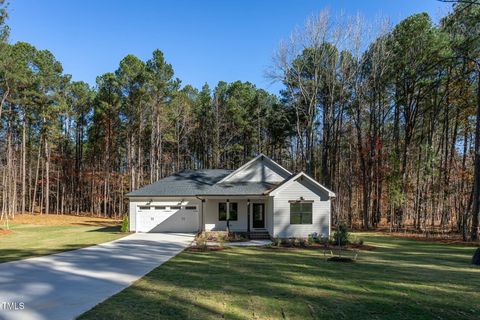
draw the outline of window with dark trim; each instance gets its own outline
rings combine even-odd
[[[226,221],[227,219],[227,204],[226,202],[222,202],[218,204],[218,213],[219,215],[218,220],[221,221]]]
[[[155,210],[165,210],[166,208],[166,206],[155,206]]]
[[[232,221],[237,221],[238,219],[238,203],[229,203],[229,220]]]
[[[173,210],[180,210],[181,208],[181,206],[171,206],[170,209]]]
[[[139,206],[139,209],[142,210],[150,210],[150,206]]]
[[[237,221],[238,219],[238,203],[232,203],[220,202],[218,205],[218,215],[219,213],[218,220],[221,221],[227,221],[227,211],[229,211],[228,214],[228,220],[231,221]],[[229,210],[226,209],[229,207]]]
[[[312,203],[310,202],[294,202],[296,203],[291,202],[290,205],[290,224],[312,224]]]
[[[196,210],[196,206],[186,206],[185,209],[188,210]]]

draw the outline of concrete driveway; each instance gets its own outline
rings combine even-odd
[[[133,234],[118,240],[82,249],[46,256],[5,263],[0,263],[0,319],[12,320],[47,319],[51,320],[60,319],[73,319],[109,297],[127,287],[153,269],[173,257],[192,242],[194,235],[190,234],[149,233],[145,234]]]

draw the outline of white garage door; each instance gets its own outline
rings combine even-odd
[[[199,223],[198,216],[198,207],[194,205],[181,206],[171,205],[153,205],[149,206],[137,206],[137,232],[197,232]]]

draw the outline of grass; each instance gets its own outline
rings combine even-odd
[[[10,222],[10,232],[0,235],[0,263],[45,255],[53,254],[64,251],[77,249],[117,239],[124,236],[125,234],[120,233],[120,227],[117,221],[113,220],[86,217],[64,216],[39,216],[19,215],[16,219]]]
[[[377,246],[374,251],[361,251],[358,262],[347,264],[326,261],[321,250],[247,248],[239,247],[221,251],[198,253],[185,251],[165,264],[154,270],[136,283],[82,315],[79,319],[219,319],[384,319],[477,319],[480,312],[480,269],[469,263],[475,248],[394,238],[377,234],[361,234],[367,244]]]

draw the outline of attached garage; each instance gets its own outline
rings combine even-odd
[[[232,170],[214,169],[210,170],[183,171],[162,179],[154,183],[133,191],[127,194],[129,201],[129,230],[133,232],[164,232],[195,233],[201,230],[201,224],[203,205],[202,199],[198,195],[202,194],[215,183],[232,172]]]
[[[187,233],[196,232],[199,230],[199,205],[190,205],[163,203],[155,203],[153,204],[137,204],[135,209],[136,229],[137,232],[183,232]]]

